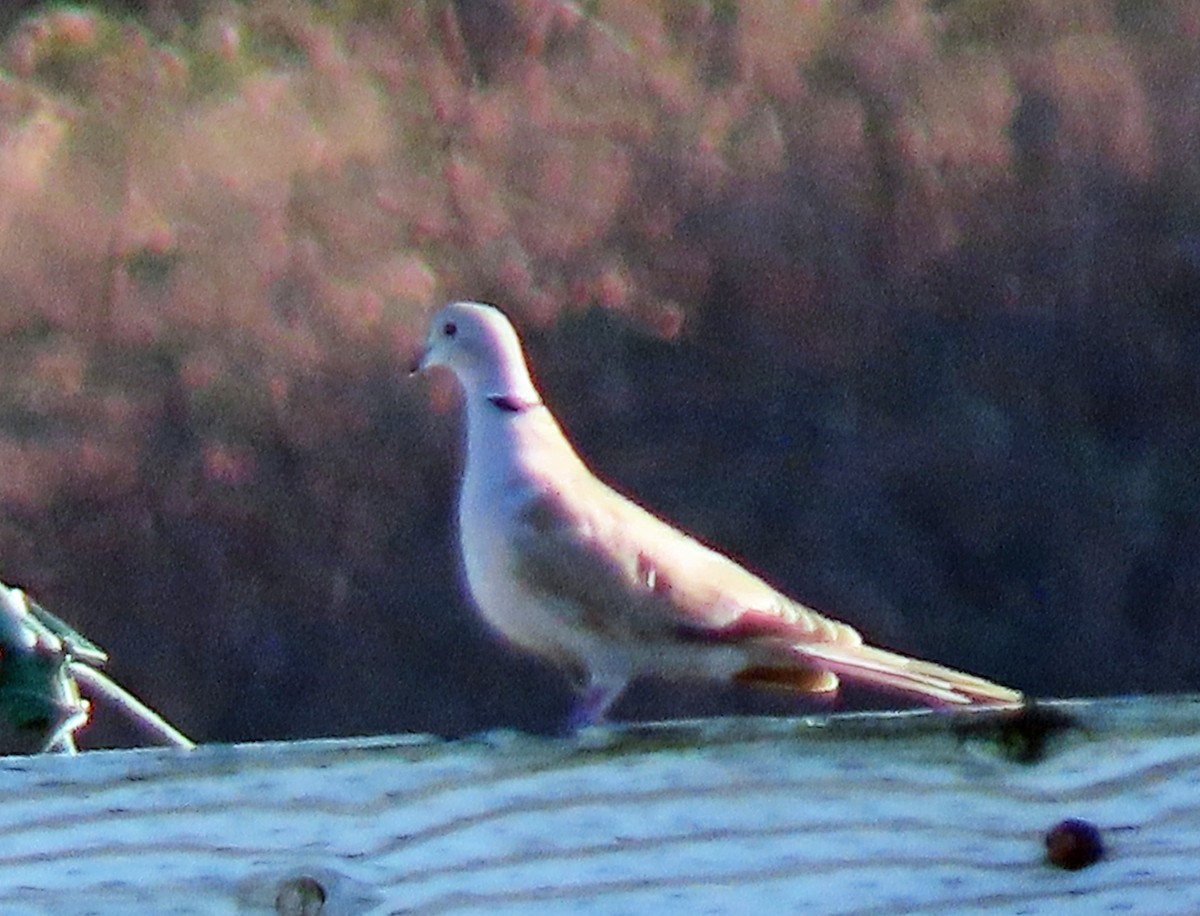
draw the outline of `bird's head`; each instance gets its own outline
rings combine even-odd
[[[476,397],[513,399],[520,402],[538,403],[540,399],[529,375],[519,338],[511,323],[501,311],[492,306],[473,302],[455,302],[444,307],[432,318],[422,354],[413,368],[413,372],[423,372],[435,366],[442,366],[454,372],[470,401]]]

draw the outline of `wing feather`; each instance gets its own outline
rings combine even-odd
[[[531,590],[568,600],[582,612],[584,625],[615,640],[672,643],[680,641],[738,644],[746,649],[746,667],[740,678],[749,682],[786,686],[809,693],[836,689],[838,676],[848,676],[870,684],[947,705],[1020,702],[1020,693],[976,676],[867,645],[856,630],[792,600],[728,558],[674,528],[587,474],[574,479],[569,487],[537,489],[523,507],[516,546],[520,573]]]
[[[537,488],[522,509],[515,546],[519,572],[529,587],[544,594],[566,597],[582,609],[588,625],[617,638],[724,640],[772,640],[858,643],[862,640],[851,627],[829,619],[787,597],[727,557],[679,531],[589,475],[572,480],[569,486]]]

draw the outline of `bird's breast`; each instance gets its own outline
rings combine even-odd
[[[493,467],[482,474],[465,473],[459,508],[460,538],[465,575],[472,599],[484,620],[509,641],[529,651],[542,655],[556,657],[564,654],[559,645],[563,622],[557,609],[549,607],[545,596],[535,594],[524,584],[513,527],[522,514],[522,508],[532,497],[531,486],[516,473],[501,474],[499,468]]]

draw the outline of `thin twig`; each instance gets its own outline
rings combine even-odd
[[[68,664],[72,676],[94,688],[107,698],[118,704],[133,717],[175,746],[191,750],[197,746],[161,716],[105,674],[83,663],[72,661]]]

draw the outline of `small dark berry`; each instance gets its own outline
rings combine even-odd
[[[1046,835],[1045,841],[1047,860],[1057,867],[1068,870],[1078,870],[1094,864],[1103,856],[1104,850],[1100,831],[1096,826],[1084,820],[1071,818],[1062,821],[1051,829]]]

